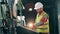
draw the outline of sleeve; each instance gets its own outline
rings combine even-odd
[[[48,16],[46,15],[44,15],[39,23],[36,23],[37,26],[42,25],[46,22],[47,22]]]
[[[43,24],[44,23],[47,22],[48,16],[46,15],[44,15],[41,20]]]

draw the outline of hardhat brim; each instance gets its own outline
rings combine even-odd
[[[34,8],[36,10],[39,8]]]
[[[33,8],[36,10],[44,7],[40,7],[38,8]]]

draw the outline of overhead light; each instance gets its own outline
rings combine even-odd
[[[32,11],[32,8],[29,8],[29,11]]]

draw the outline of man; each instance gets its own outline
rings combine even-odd
[[[33,8],[37,11],[37,15],[35,21],[36,28],[36,32],[38,32],[40,34],[48,34],[49,32],[49,17],[43,10],[43,4],[41,2],[37,2],[35,5],[35,8]]]

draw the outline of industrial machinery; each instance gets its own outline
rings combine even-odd
[[[20,0],[17,1],[18,3],[17,3],[17,7],[16,4],[14,4],[14,2],[15,0],[4,0],[1,2],[0,7],[1,7],[1,17],[2,17],[2,24],[3,24],[1,27],[3,27],[1,28],[2,29],[2,34],[17,34],[17,28],[16,27],[21,27],[22,29],[26,29],[22,31],[28,30],[29,31],[29,30],[35,32],[35,31],[33,31],[33,30],[35,26],[34,26],[34,23],[32,22],[27,23],[25,22],[25,16],[22,16],[22,11],[24,7],[21,0]],[[17,12],[15,12],[15,10],[17,11],[18,10],[20,11],[20,15],[18,17],[17,14],[16,14]],[[14,9],[14,6],[16,7],[16,9]],[[15,13],[14,12],[15,12]],[[27,33],[27,32],[26,32]]]

